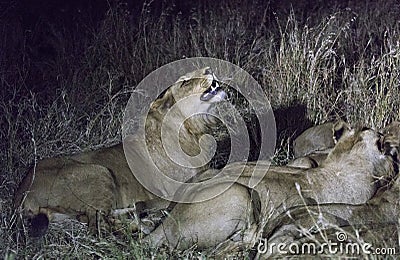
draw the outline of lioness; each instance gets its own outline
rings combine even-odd
[[[310,205],[334,203],[343,203],[351,205],[363,204],[373,196],[379,186],[379,178],[387,176],[393,173],[393,162],[390,156],[383,155],[380,149],[380,134],[370,129],[350,129],[346,131],[339,129],[335,133],[338,140],[335,146],[326,159],[319,167],[311,169],[295,169],[288,167],[271,167],[259,184],[254,187],[249,187],[249,179],[256,166],[252,163],[246,164],[242,175],[228,191],[213,199],[197,204],[178,204],[167,219],[146,239],[155,244],[166,243],[173,247],[178,246],[184,248],[196,242],[201,247],[211,247],[229,238],[238,231],[248,229],[249,225],[257,224],[257,219],[264,218],[268,219],[267,223],[273,223],[273,219],[289,209],[306,203]],[[211,189],[217,189],[221,182],[217,182],[214,186],[208,186],[203,190],[187,191],[188,196],[201,197]],[[224,172],[228,181],[234,181],[228,177],[242,167],[242,163],[235,163],[225,167]],[[248,199],[258,197],[261,205],[260,211]],[[261,212],[262,216],[257,216],[256,212]],[[232,206],[234,210],[227,210]],[[260,166],[258,170],[264,170]]]
[[[395,159],[398,162],[400,162],[399,148],[400,146],[400,122],[398,121],[394,121],[385,127],[382,131],[384,138],[383,142],[384,148],[387,154],[391,154]]]
[[[334,147],[334,139],[332,133],[334,126],[334,122],[329,122],[323,124],[312,127],[307,129],[303,132],[294,140],[293,145],[294,154],[295,158],[298,158],[309,154],[316,151],[322,151]]]
[[[88,223],[90,228],[94,229],[98,223],[99,212],[107,216],[115,209],[131,207],[140,202],[146,202],[159,199],[141,185],[132,173],[126,161],[122,144],[108,148],[64,157],[44,159],[32,168],[19,186],[15,196],[15,205],[21,209],[24,215],[31,219],[31,236],[41,236],[46,232],[49,221],[57,221],[61,217],[75,218]],[[167,132],[166,137],[177,132],[174,128],[177,121],[185,121],[179,132],[179,142],[185,152],[190,155],[195,155],[200,151],[199,140],[202,135],[218,124],[218,120],[213,120],[208,114],[215,108],[215,104],[224,100],[226,96],[210,68],[205,68],[187,74],[178,79],[164,94],[152,103],[145,123],[147,147],[128,147],[137,153],[144,153],[148,147],[151,154],[155,156],[157,166],[165,170],[165,174],[178,181],[184,182],[206,168],[206,166],[184,168],[173,162],[165,153],[161,137],[161,124],[165,129],[176,132],[172,133]],[[196,99],[187,107],[178,106],[179,111],[175,111],[175,118],[168,118],[171,120],[163,120],[168,111],[181,99],[195,95]],[[188,118],[185,109],[194,110],[198,115]],[[167,205],[168,201],[160,200],[160,204]],[[147,166],[141,163],[140,167],[145,171]]]
[[[296,138],[293,143],[293,148],[295,159],[289,162],[288,166],[300,168],[314,168],[320,165],[324,161],[331,150],[337,141],[336,135],[342,135],[341,131],[348,131],[350,130],[348,126],[345,122],[340,120],[336,122],[330,122],[315,126],[307,129]]]
[[[398,221],[400,217],[400,206],[399,202],[400,186],[400,180],[397,175],[399,170],[398,167],[399,160],[398,153],[400,146],[400,122],[393,122],[382,130],[383,136],[381,143],[384,154],[391,158],[393,163],[393,170],[391,176],[390,174],[381,180],[383,184],[372,198],[365,203],[356,205],[343,203],[341,204],[326,204],[315,206],[300,206],[292,208],[274,220],[273,224],[264,230],[264,235],[268,240],[268,244],[285,242],[286,244],[293,243],[301,244],[318,241],[319,243],[323,243],[330,239],[337,240],[335,233],[339,232],[344,233],[352,240],[356,239],[373,245],[373,247],[398,247]],[[398,254],[398,248],[395,250]]]

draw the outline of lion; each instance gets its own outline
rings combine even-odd
[[[390,124],[382,130],[383,136],[380,143],[382,146],[383,153],[391,159],[393,164],[393,172],[379,181],[383,183],[372,198],[364,203],[355,205],[343,203],[341,204],[326,204],[315,206],[298,206],[290,209],[276,218],[270,228],[264,230],[264,235],[268,240],[268,244],[291,243],[301,244],[318,241],[318,243],[323,243],[330,239],[335,241],[338,232],[346,235],[351,240],[341,242],[350,242],[355,239],[369,243],[376,247],[396,247],[398,253],[398,222],[400,218],[400,206],[399,202],[400,186],[400,180],[398,177],[398,166],[399,160],[398,153],[400,145],[400,123],[395,121]]]
[[[364,204],[353,206],[346,205],[338,206],[335,208],[341,207],[348,208],[349,213],[342,216],[336,216],[341,218],[344,223],[351,225],[365,225],[373,223],[397,223],[400,216],[399,206],[400,181],[397,175],[399,171],[398,167],[399,161],[400,137],[400,122],[394,121],[383,129],[381,131],[383,135],[380,144],[384,154],[392,160],[393,168],[392,173],[383,178],[379,179],[382,184],[373,197]],[[327,208],[324,208],[325,212],[328,212]],[[332,206],[327,207],[332,209]]]
[[[383,142],[384,148],[387,154],[390,154],[396,158],[396,159],[398,163],[400,160],[399,150],[400,144],[400,122],[398,121],[394,121],[385,127],[382,131],[382,132],[384,136],[384,140]]]
[[[344,121],[340,120],[335,122],[330,122],[315,126],[307,129],[294,140],[293,144],[293,148],[295,159],[289,162],[287,165],[292,167],[303,168],[315,168],[321,164],[326,158],[329,153],[337,141],[336,135],[341,134],[340,131],[349,131],[348,125]]]
[[[213,189],[219,189],[224,181],[233,182],[232,186],[225,192],[213,199],[196,204],[178,204],[171,212],[168,218],[147,237],[146,241],[154,245],[167,244],[172,247],[186,248],[195,243],[201,248],[213,247],[227,240],[233,242],[241,241],[245,243],[254,240],[260,220],[267,219],[266,224],[269,230],[274,230],[274,226],[268,226],[278,217],[286,212],[291,208],[304,205],[344,204],[351,205],[360,205],[372,198],[381,184],[379,180],[393,174],[394,170],[392,157],[384,154],[380,146],[381,135],[372,129],[364,128],[351,129],[346,125],[334,132],[337,142],[325,160],[317,168],[307,169],[301,169],[284,166],[269,167],[254,163],[234,163],[226,166],[223,173],[226,178],[207,186],[202,190],[186,191],[187,196],[202,197]],[[262,170],[267,171],[260,183],[252,187],[249,181],[254,170]],[[236,180],[228,177],[244,167],[242,175]],[[215,172],[211,173],[205,172],[202,176],[215,176]]]
[[[303,132],[294,140],[293,145],[293,149],[295,158],[306,156],[316,151],[321,151],[332,148],[334,145],[334,139],[332,133],[335,123],[331,122],[321,124],[307,129]]]
[[[106,218],[119,213],[118,209],[133,208],[141,203],[167,207],[169,201],[159,198],[142,186],[130,169],[127,162],[122,143],[108,148],[73,155],[41,160],[30,170],[17,189],[15,196],[15,204],[30,221],[31,225],[31,235],[35,237],[44,235],[50,222],[56,221],[66,218],[74,218],[88,223],[90,229],[98,232],[100,220],[104,217],[107,223],[102,223],[112,225],[112,218],[109,222]],[[185,122],[179,132],[179,142],[185,152],[190,155],[196,155],[200,152],[199,140],[203,134],[211,132],[220,122],[207,114],[215,110],[217,104],[224,101],[227,95],[211,69],[207,67],[187,74],[181,77],[156,100],[152,103],[145,123],[147,147],[155,159],[158,167],[165,170],[167,176],[183,183],[209,167],[205,164],[199,167],[182,167],[173,162],[165,153],[161,139],[161,124],[167,130],[166,135],[168,139],[173,133],[175,124],[180,121]],[[195,97],[189,107],[177,106],[174,116],[168,120],[163,120],[168,111],[180,100],[189,96]],[[134,143],[128,148],[138,154],[145,153],[146,147],[138,146],[133,147]],[[196,116],[188,118],[186,109],[196,112]],[[147,165],[140,164],[140,168],[146,172]],[[212,143],[206,143],[206,149],[212,149]],[[161,191],[167,193],[167,189]],[[202,140],[203,144],[208,141]]]

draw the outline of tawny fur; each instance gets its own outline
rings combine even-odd
[[[344,132],[327,158],[319,167],[311,169],[302,169],[287,167],[263,167],[267,173],[260,183],[254,187],[249,187],[249,181],[256,164],[252,163],[235,163],[225,167],[224,174],[229,182],[233,180],[228,177],[244,166],[243,174],[227,192],[236,193],[236,197],[223,194],[200,205],[190,204],[178,207],[173,210],[170,217],[173,221],[166,222],[149,235],[148,240],[155,244],[165,243],[183,248],[194,241],[203,247],[211,247],[228,239],[233,234],[249,227],[254,219],[259,219],[268,216],[268,223],[289,209],[306,203],[310,205],[340,203],[351,205],[363,204],[373,196],[380,184],[379,179],[391,175],[394,171],[391,157],[383,155],[377,144],[381,136],[373,130],[351,130]],[[200,197],[210,189],[224,187],[222,183],[227,180],[222,179],[208,186],[204,190],[186,191],[187,196]],[[249,193],[245,193],[245,189],[256,193],[261,205],[261,210],[257,210],[255,206],[248,201]],[[215,239],[214,230],[203,228],[208,225],[210,226],[219,225],[225,229],[218,231],[221,236]],[[225,211],[225,205],[234,205],[235,210]],[[263,216],[257,216],[257,212],[261,212]],[[258,170],[263,170],[262,164]],[[206,171],[202,176],[208,176]],[[215,176],[213,172],[210,176]]]
[[[131,207],[139,202],[157,200],[162,200],[159,204],[167,206],[169,202],[160,199],[143,187],[138,181],[127,164],[122,143],[112,147],[70,156],[44,159],[32,168],[23,180],[16,193],[15,200],[16,207],[20,209],[24,215],[33,218],[39,214],[45,214],[52,222],[61,213],[71,218],[86,219],[93,230],[98,223],[96,218],[99,214],[108,217],[114,209]],[[169,177],[179,181],[184,182],[208,167],[206,166],[190,168],[184,168],[173,162],[165,153],[161,139],[161,124],[165,127],[170,135],[176,134],[175,121],[182,121],[189,115],[187,110],[206,113],[211,111],[224,95],[220,89],[216,96],[207,101],[200,101],[200,95],[210,88],[215,76],[208,67],[187,74],[183,76],[174,84],[157,100],[152,103],[145,125],[146,133],[146,140],[128,140],[125,147],[128,151],[137,155],[135,158],[140,158],[148,149],[156,165]],[[185,152],[190,155],[195,155],[200,151],[199,140],[201,136],[215,126],[217,122],[202,116],[194,116],[186,121],[179,133],[179,142]],[[195,94],[197,99],[191,103],[192,107],[177,107],[174,119],[163,121],[165,114],[181,99]],[[149,163],[148,159],[133,163],[145,174]],[[159,188],[162,194],[168,194],[168,187],[163,187],[156,178],[152,184]],[[43,235],[42,229],[33,235]]]

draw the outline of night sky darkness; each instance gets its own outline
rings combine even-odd
[[[54,45],[52,38],[58,34],[73,35],[78,38],[70,39],[71,42],[75,42],[86,37],[98,29],[109,7],[122,2],[126,3],[126,8],[130,13],[130,21],[133,26],[138,24],[145,1],[132,1],[78,0],[65,1],[55,0],[21,0],[19,1],[8,1],[0,3],[0,16],[2,27],[2,33],[8,37],[1,44],[3,53],[1,57],[3,64],[11,63],[15,66],[24,62],[20,57],[20,61],[15,60],[22,49],[27,57],[36,67],[31,69],[25,82],[30,89],[36,92],[42,90],[43,80],[48,79],[49,75],[45,75],[46,65],[42,65],[48,63],[61,52]],[[349,5],[349,1],[326,1],[318,0],[302,1],[280,0],[264,1],[260,0],[246,1],[221,1],[229,4],[232,8],[250,3],[258,7],[254,12],[260,15],[266,14],[266,18],[274,20],[278,15],[286,15],[293,9],[298,19],[311,20],[314,13],[321,10],[328,10],[334,7],[344,8]],[[169,7],[171,16],[178,14],[184,17],[189,15],[194,8],[201,9],[208,11],[221,6],[220,2],[211,0],[195,1],[157,1],[146,1],[151,3],[147,8],[148,16],[159,17],[161,10]],[[79,55],[79,47],[83,52],[85,42],[77,47],[75,46],[74,53],[66,53],[72,59]]]

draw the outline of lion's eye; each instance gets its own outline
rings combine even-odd
[[[204,73],[204,75],[212,75],[213,73],[211,69],[209,68],[207,68]]]
[[[208,101],[209,100],[219,92],[220,87],[217,81],[215,80],[214,79],[210,87],[205,91],[203,93],[200,98],[200,100],[204,101]]]

